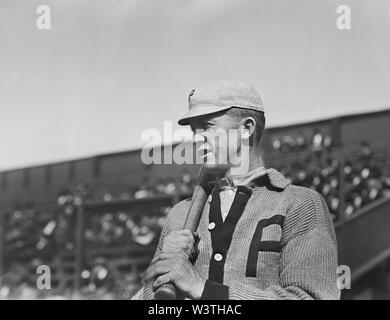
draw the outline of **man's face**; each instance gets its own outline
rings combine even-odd
[[[200,158],[206,167],[212,168],[231,167],[237,164],[237,160],[241,147],[241,126],[239,122],[225,113],[217,113],[194,118],[190,120],[190,124],[191,128],[194,133],[194,137],[197,144],[197,149],[200,154]]]

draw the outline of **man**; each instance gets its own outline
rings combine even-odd
[[[155,290],[165,283],[173,283],[180,298],[197,299],[340,299],[336,283],[337,253],[335,234],[330,215],[324,200],[318,193],[311,189],[291,185],[283,175],[274,169],[264,169],[259,146],[265,124],[263,103],[256,89],[249,84],[239,81],[224,80],[213,82],[191,91],[189,98],[189,112],[179,121],[179,125],[190,125],[192,130],[203,139],[204,167],[211,172],[227,167],[227,172],[222,179],[218,178],[203,211],[196,234],[182,229],[191,201],[185,200],[173,207],[166,220],[154,258],[145,274],[145,285],[133,299],[153,299]],[[231,132],[236,134],[221,134]]]

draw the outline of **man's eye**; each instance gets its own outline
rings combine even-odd
[[[209,131],[209,130],[213,129],[214,125],[210,123],[207,123],[205,126],[205,131]]]

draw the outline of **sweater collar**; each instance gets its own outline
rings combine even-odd
[[[290,186],[290,181],[285,178],[284,175],[275,169],[273,168],[268,168],[270,169],[266,169],[266,174],[268,177],[268,179],[272,186],[273,186],[280,189],[285,189],[289,184]]]

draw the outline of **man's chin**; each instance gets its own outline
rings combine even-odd
[[[203,165],[207,172],[213,174],[217,176],[225,175],[225,174],[230,168],[231,167],[226,164],[218,164],[207,162]]]

